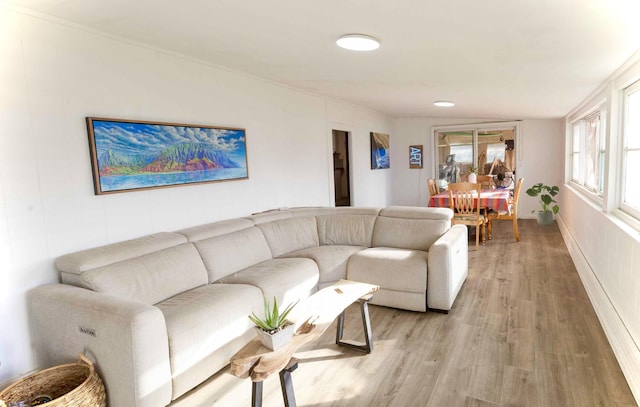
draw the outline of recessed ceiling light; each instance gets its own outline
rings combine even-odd
[[[433,103],[435,106],[442,107],[452,107],[456,104],[450,101],[436,101]]]
[[[347,34],[339,38],[336,42],[339,47],[346,49],[356,51],[371,51],[376,49],[380,47],[380,42],[376,39],[370,36],[361,34]]]

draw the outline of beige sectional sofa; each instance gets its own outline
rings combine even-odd
[[[30,292],[29,298],[34,341],[40,366],[65,363],[76,358],[79,352],[85,352],[96,360],[98,370],[105,383],[110,407],[166,406],[227,365],[231,356],[255,335],[247,317],[251,312],[262,313],[264,296],[277,298],[280,304],[306,298],[316,290],[343,278],[376,284],[381,287],[371,303],[414,311],[449,311],[467,275],[467,232],[464,226],[450,226],[451,210],[435,208],[393,207],[383,208],[343,208],[302,208],[284,209],[194,227],[174,232],[164,232],[66,255],[55,260],[63,283],[38,287]]]

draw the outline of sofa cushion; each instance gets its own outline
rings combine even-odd
[[[424,251],[377,247],[363,250],[353,254],[348,261],[347,270],[347,276],[349,280],[359,281],[378,285],[382,288],[408,292],[425,292],[427,285],[427,271],[428,253]]]
[[[292,252],[285,255],[282,257],[291,258],[299,257],[312,259],[317,264],[319,271],[319,284],[331,283],[342,279],[346,279],[347,263],[349,258],[352,254],[364,249],[367,247],[361,246],[337,245],[329,245],[323,246],[313,247]]]
[[[377,216],[373,215],[348,215],[325,215],[316,217],[318,232],[318,236],[320,245],[347,245],[371,247],[373,231]]]
[[[246,284],[255,286],[261,289],[265,298],[272,302],[274,295],[279,304],[285,305],[307,297],[317,289],[318,278],[319,274],[317,265],[313,260],[302,258],[283,258],[267,260],[221,279],[218,283],[233,284]]]
[[[263,308],[262,292],[256,287],[238,284],[229,285],[219,284],[210,284],[180,294],[157,304],[165,318],[169,343],[169,349],[173,388],[173,399],[207,379],[213,373],[225,366],[232,355],[242,344],[238,344],[235,349],[228,349],[223,357],[218,354],[218,350],[227,349],[225,345],[244,335],[253,328],[248,316],[253,312],[260,312]]]
[[[94,291],[105,293],[129,300],[138,301],[150,304],[157,303],[184,291],[189,290],[207,283],[207,274],[199,254],[190,242],[181,245],[83,272],[79,277],[80,286]]]
[[[271,258],[271,252],[264,236],[258,228],[254,226],[253,227],[235,232],[198,241],[194,243],[201,255],[207,270],[209,282],[214,282],[226,276]]]
[[[273,257],[278,257],[289,252],[319,245],[318,234],[315,216],[306,216],[286,219],[260,224],[258,226],[262,231],[270,248]]]
[[[391,247],[427,251],[431,245],[451,227],[452,210],[445,208],[398,207],[397,207],[382,209],[376,221],[373,233],[372,247]]]

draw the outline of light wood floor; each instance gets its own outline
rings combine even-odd
[[[515,406],[546,407],[637,406],[590,303],[556,225],[541,227],[531,220],[520,220],[521,242],[515,243],[510,222],[494,222],[494,239],[477,250],[471,247],[469,276],[449,315],[431,312],[418,313],[371,306],[370,311],[374,335],[374,352],[368,356],[334,345],[335,330],[330,328],[321,339],[298,354],[300,366],[292,375],[298,406],[498,407]],[[174,404],[178,406],[250,406],[251,382],[233,377],[224,370],[203,385],[201,391]],[[263,406],[283,406],[277,374],[265,381]],[[359,333],[361,329],[358,308],[349,309],[345,337]]]

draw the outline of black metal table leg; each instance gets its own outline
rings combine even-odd
[[[343,340],[345,310],[338,317],[336,333],[336,344],[367,353],[371,353],[373,350],[373,344],[372,333],[368,309],[368,303],[372,296],[370,295],[358,300],[360,306],[365,342],[364,344],[352,341]]]
[[[291,358],[291,359],[285,368],[279,373],[280,377],[281,386],[284,402],[284,407],[296,407],[296,403],[291,374],[298,366],[298,360],[295,358]]]
[[[262,402],[263,382],[261,381],[259,382],[252,382],[252,397],[251,406],[254,407],[260,407],[262,406]]]

